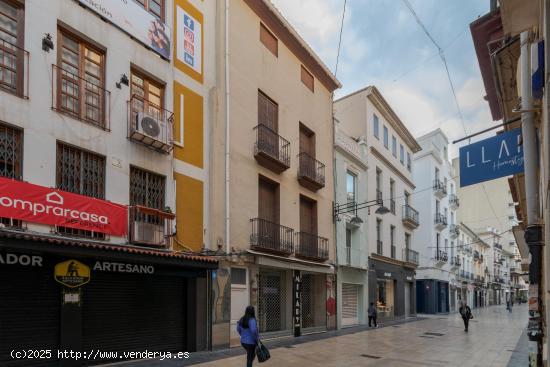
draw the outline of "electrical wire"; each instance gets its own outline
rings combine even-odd
[[[338,64],[339,60],[341,45],[343,29],[345,16],[346,6],[347,0],[344,0],[344,4],[343,9],[341,24],[339,38],[337,53],[335,69],[334,74],[335,78],[336,77],[338,68]]]

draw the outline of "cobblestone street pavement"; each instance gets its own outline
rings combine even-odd
[[[290,346],[271,349],[271,360],[260,365],[265,367],[284,366],[411,366],[459,366],[463,367],[476,366],[484,367],[495,366],[523,366],[527,364],[527,353],[516,349],[521,338],[525,338],[524,330],[527,322],[527,306],[515,306],[511,314],[502,306],[496,306],[474,311],[474,320],[470,323],[470,333],[464,333],[462,321],[457,314],[430,316],[417,321],[339,336]],[[246,365],[245,354],[195,365],[203,367],[217,366],[232,367],[241,367]],[[512,353],[524,353],[511,360]]]

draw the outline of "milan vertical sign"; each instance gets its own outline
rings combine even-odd
[[[301,294],[302,290],[301,289],[302,283],[301,272],[298,270],[293,270],[293,312],[294,336],[296,337],[301,336],[301,308],[302,310],[301,304],[302,300],[301,299]]]

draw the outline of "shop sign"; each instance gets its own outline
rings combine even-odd
[[[390,278],[392,276],[391,272],[386,272],[385,271],[384,276]]]
[[[121,29],[132,37],[141,42],[166,59],[170,59],[171,39],[171,31],[169,27],[152,14],[147,11],[133,0],[79,0],[80,4],[84,5]]]
[[[294,332],[294,336],[297,337],[301,335],[301,291],[302,280],[301,277],[301,272],[298,270],[294,270],[293,273],[293,318]]]
[[[76,288],[82,286],[90,281],[90,268],[86,265],[76,260],[68,260],[55,265],[54,272],[54,277],[56,281],[70,288]]]
[[[413,277],[412,276],[408,276],[405,278],[409,281],[412,281],[413,279]]]
[[[12,265],[31,266],[42,267],[43,260],[42,256],[35,255],[17,254],[9,253],[1,254],[0,252],[0,265]]]
[[[460,186],[462,187],[520,173],[524,171],[524,163],[523,150],[521,140],[521,128],[502,133],[488,139],[459,148],[460,166]]]
[[[103,271],[125,273],[152,274],[154,273],[154,266],[150,265],[142,265],[123,263],[113,262],[97,261],[93,267],[93,271]]]
[[[112,203],[107,201],[76,194],[19,181],[0,177],[0,217],[7,217],[31,222],[68,227],[110,234],[116,236],[125,236],[127,232],[127,206]]]

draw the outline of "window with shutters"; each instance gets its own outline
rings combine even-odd
[[[106,108],[109,92],[104,89],[105,83],[105,53],[99,49],[62,29],[61,28],[58,43],[58,65],[53,69],[57,71],[57,88],[56,107],[59,111],[69,114],[78,119],[103,128],[108,129],[108,114]]]
[[[263,125],[276,133],[278,130],[278,104],[261,91],[258,91],[258,124]]]
[[[304,85],[313,92],[314,92],[314,78],[312,74],[303,67],[305,66],[301,66],[301,80]]]
[[[278,57],[278,41],[276,37],[271,33],[263,23],[260,23],[260,40],[264,45],[271,53],[277,57]]]
[[[158,19],[164,22],[165,0],[132,0],[134,1],[139,5],[141,6],[147,11],[153,15]]]
[[[57,143],[56,172],[56,188],[77,194],[84,195],[100,199],[105,199],[105,166],[106,162],[105,157],[75,147],[64,143]],[[91,238],[102,239],[106,238],[104,234],[86,230],[76,229],[65,227],[57,227],[57,232],[66,235]]]
[[[23,96],[23,90],[25,63],[25,59],[28,53],[23,49],[24,43],[24,8],[20,2],[9,0],[0,0],[0,88],[16,95]]]
[[[22,179],[22,164],[23,156],[22,131],[7,125],[0,124],[0,176],[20,180]],[[9,227],[22,227],[22,221],[11,218],[0,217],[0,224]]]

